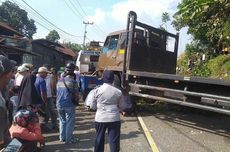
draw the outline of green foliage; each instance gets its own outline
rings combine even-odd
[[[167,21],[168,23],[171,19],[170,20],[170,16],[168,12],[163,12],[165,13],[162,13],[161,19],[162,23],[159,28],[162,30],[167,31]]]
[[[229,79],[230,79],[230,55],[221,55],[213,59],[208,62],[208,65],[207,65],[211,72],[211,76],[214,78]]]
[[[230,26],[229,20],[230,18],[230,1],[228,0],[182,0],[182,2],[177,6],[178,10],[174,15],[174,19],[173,24],[176,29],[179,30],[184,27],[188,27],[188,33],[192,35],[193,37],[199,44],[204,45],[209,49],[207,50],[216,50],[216,53],[220,53],[224,45],[225,45],[229,46],[230,44],[229,40]]]
[[[182,56],[181,54],[177,61],[177,74],[180,75],[189,76],[190,74],[188,70],[187,72],[188,68],[188,61],[189,59],[187,55],[186,54],[182,54]]]
[[[76,52],[78,52],[84,48],[80,45],[75,43],[67,42],[69,43],[65,43],[66,46]]]
[[[207,63],[201,64],[203,63],[197,63],[199,64],[195,65],[193,69],[191,74],[192,76],[205,77],[210,77],[211,73],[210,69],[208,68]]]
[[[32,38],[33,34],[36,33],[36,27],[34,22],[36,22],[33,20],[28,18],[27,13],[25,10],[21,9],[15,4],[9,1],[6,1],[1,4],[3,5],[0,5],[0,21],[3,22],[7,23],[7,24],[20,33],[29,38]]]
[[[57,41],[61,38],[60,37],[57,31],[55,30],[50,31],[49,33],[46,37],[46,39],[52,42],[59,42]]]
[[[177,74],[187,76],[191,76],[208,77],[222,79],[230,79],[230,55],[221,55],[205,62],[204,63],[199,60],[199,54],[195,53],[197,54],[193,54],[189,56],[185,54],[183,54],[178,58],[177,65],[178,65]],[[192,69],[189,69],[188,64],[188,60],[192,58],[196,60]]]

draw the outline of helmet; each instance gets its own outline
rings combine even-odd
[[[76,67],[74,63],[70,62],[71,63],[67,63],[65,67],[65,71],[74,71],[74,70]]]
[[[37,116],[34,112],[31,111],[26,109],[21,109],[23,110],[19,110],[15,115],[14,118],[14,122],[20,126],[22,127],[26,127],[31,123],[38,123],[39,120]]]

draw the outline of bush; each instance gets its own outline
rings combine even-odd
[[[187,76],[191,76],[208,77],[222,79],[230,79],[230,54],[228,55],[220,55],[203,63],[199,61],[196,61],[192,69],[189,70],[188,65],[188,61],[189,57],[186,55],[181,55],[177,62],[178,64],[179,70],[177,70],[177,74]]]
[[[221,55],[213,59],[209,60],[209,61],[207,65],[211,72],[211,77],[214,78],[226,79],[230,79],[230,54],[228,55]]]

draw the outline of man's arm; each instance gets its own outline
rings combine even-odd
[[[42,99],[45,104],[47,105],[47,91],[46,84],[45,80],[41,82],[40,87],[41,93],[40,91],[41,97]]]
[[[4,108],[0,107],[0,121],[2,124],[0,126],[0,150],[1,148],[4,143],[4,135],[5,131],[4,128],[5,130],[5,125],[6,125],[5,121],[7,118],[5,117],[7,117],[5,113],[6,113],[6,110]]]
[[[74,91],[75,99],[77,102],[79,99],[79,88],[77,83],[74,83],[74,87],[75,93]]]
[[[47,100],[48,102],[47,97],[47,93],[45,92],[41,92],[41,97],[43,101],[45,104],[46,106],[47,104]]]

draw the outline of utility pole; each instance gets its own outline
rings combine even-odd
[[[83,24],[85,24],[85,28],[84,35],[83,46],[85,50],[85,45],[86,33],[87,33],[86,29],[87,25],[93,25],[93,22],[87,22],[83,21]]]

